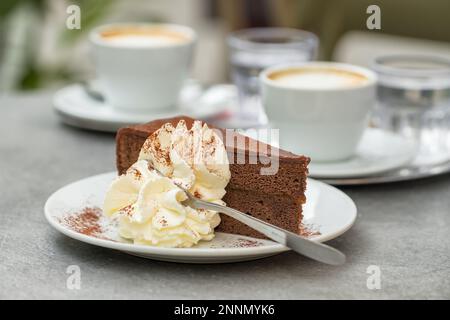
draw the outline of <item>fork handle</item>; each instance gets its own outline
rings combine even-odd
[[[327,264],[336,265],[344,264],[346,259],[343,253],[331,247],[324,244],[306,239],[298,235],[280,228],[232,208],[208,202],[196,200],[194,207],[221,212],[241,222],[263,234],[276,242],[288,247],[294,251],[310,258]]]

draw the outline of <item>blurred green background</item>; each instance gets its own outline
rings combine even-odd
[[[450,0],[232,0],[60,0],[0,0],[0,91],[10,91],[57,87],[69,82],[86,80],[95,76],[90,62],[89,51],[86,35],[93,26],[109,22],[126,21],[161,21],[188,25],[196,29],[200,37],[194,64],[193,76],[206,84],[228,81],[226,36],[229,31],[243,28],[267,26],[277,26],[301,28],[316,33],[320,39],[320,60],[336,60],[364,65],[369,64],[374,55],[393,53],[429,53],[450,57]],[[366,30],[367,7],[374,4],[381,8],[381,30]],[[81,10],[81,30],[66,29],[67,7],[72,4],[78,5]]]

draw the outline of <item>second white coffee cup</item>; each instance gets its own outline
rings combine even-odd
[[[153,110],[173,108],[177,103],[180,91],[187,77],[192,57],[194,44],[196,40],[195,32],[190,28],[184,26],[169,24],[151,24],[124,23],[101,26],[95,29],[90,33],[90,40],[96,69],[106,100],[112,107],[129,112],[144,112]]]
[[[280,130],[280,146],[284,149],[311,157],[313,161],[338,161],[347,159],[354,155],[358,144],[367,125],[370,112],[373,108],[375,103],[376,77],[375,73],[365,68],[347,64],[326,62],[306,62],[306,63],[282,65],[266,69],[261,73],[260,78],[262,89],[262,101],[271,126]]]

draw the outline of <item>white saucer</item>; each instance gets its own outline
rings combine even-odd
[[[60,189],[51,195],[45,205],[45,216],[49,223],[57,230],[70,237],[90,244],[117,250],[146,258],[165,261],[188,263],[220,263],[252,260],[270,256],[290,250],[282,245],[271,241],[218,232],[213,240],[208,242],[203,242],[192,248],[166,248],[137,245],[125,241],[117,237],[117,227],[108,219],[102,217],[99,222],[102,230],[101,234],[94,236],[79,233],[66,222],[68,217],[76,217],[83,208],[90,207],[101,207],[105,193],[110,183],[116,176],[116,172],[112,172],[90,177],[70,184]],[[311,236],[312,240],[323,242],[334,238],[346,232],[353,224],[356,218],[357,211],[354,203],[349,197],[339,190],[321,182],[309,179],[307,190],[307,203],[304,207],[304,224],[315,231],[319,231],[320,235]]]
[[[74,84],[66,87],[55,93],[53,103],[56,113],[60,116],[61,120],[67,124],[81,128],[102,131],[115,132],[119,128],[124,126],[148,122],[156,119],[172,117],[179,115],[184,115],[199,119],[206,119],[216,115],[222,112],[235,102],[237,98],[236,88],[231,85],[216,85],[204,91],[199,84],[194,81],[188,81],[180,94],[180,103],[171,110],[152,111],[147,113],[132,113],[116,110],[106,103],[95,99],[87,93],[84,87],[80,84]]]
[[[381,129],[368,128],[365,132],[355,156],[346,161],[336,162],[315,162],[313,158],[309,166],[310,176],[317,178],[339,178],[360,177],[372,175],[401,167],[411,162],[414,158],[417,151],[417,147],[416,143],[401,136]]]

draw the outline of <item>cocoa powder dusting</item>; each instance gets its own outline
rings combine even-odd
[[[307,238],[318,235],[322,234],[319,232],[321,231],[315,230],[310,226],[304,225],[305,224],[300,224],[299,233],[300,236]]]
[[[131,216],[133,212],[132,208],[133,208],[131,204],[127,206],[119,210],[124,213],[128,216]]]
[[[97,207],[86,207],[80,211],[69,214],[64,217],[61,222],[63,223],[72,230],[79,233],[95,237],[102,238],[102,229],[99,223],[99,220],[102,214],[102,210]]]
[[[233,243],[232,247],[237,248],[238,248],[257,247],[262,245],[262,243],[256,240],[253,240],[238,238],[235,243]]]
[[[167,227],[168,225],[168,221],[165,219],[161,219],[160,222],[163,227]]]
[[[195,196],[193,197],[200,198],[201,200],[202,195],[201,194],[198,190],[195,190],[193,195]]]
[[[131,173],[135,178],[135,179],[140,180],[141,180],[142,176],[142,173],[138,170],[134,168],[129,168],[132,170]]]

